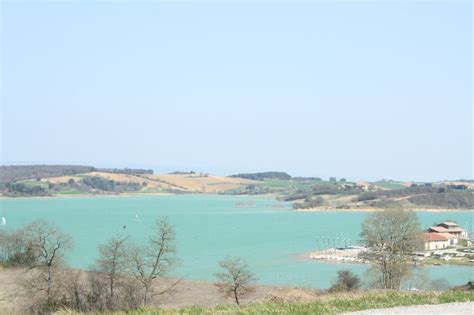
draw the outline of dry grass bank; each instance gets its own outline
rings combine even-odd
[[[150,302],[149,307],[158,307],[162,309],[177,309],[187,307],[212,307],[225,304],[232,304],[233,300],[229,298],[224,298],[218,291],[218,289],[214,283],[205,281],[189,280],[181,279],[170,291],[163,294],[154,296]],[[26,276],[26,270],[17,268],[5,268],[0,270],[0,314],[8,313],[13,314],[22,313],[23,308],[29,303],[25,292],[21,284],[25,282]],[[255,291],[242,299],[242,304],[258,303],[262,303],[271,299],[290,301],[309,301],[321,295],[321,291],[317,290],[293,288],[286,288],[270,286],[258,285]],[[156,291],[159,292],[173,285],[177,279],[171,279],[166,281],[162,281],[159,285],[155,286]]]

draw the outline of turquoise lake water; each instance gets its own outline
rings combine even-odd
[[[324,288],[329,286],[339,269],[349,269],[362,275],[368,266],[357,264],[353,265],[318,262],[302,258],[302,254],[317,249],[316,236],[335,237],[356,240],[362,223],[368,212],[293,212],[289,203],[282,203],[271,199],[244,196],[182,195],[155,196],[68,198],[38,198],[4,199],[0,201],[0,215],[8,218],[7,228],[11,229],[38,218],[53,221],[74,238],[74,247],[69,257],[69,262],[73,267],[88,268],[97,256],[97,245],[116,233],[122,231],[124,226],[133,239],[139,242],[145,242],[154,219],[165,215],[176,228],[177,238],[177,252],[180,263],[174,275],[186,278],[215,281],[214,275],[217,271],[217,262],[227,255],[240,256],[246,260],[262,284],[302,286]],[[473,212],[461,211],[443,212],[417,212],[424,229],[438,221],[455,220],[463,227],[474,228]],[[434,278],[446,278],[452,284],[461,284],[474,277],[474,267],[460,266],[423,267]],[[244,203],[254,201],[256,206],[237,207],[235,203]],[[133,221],[137,213],[141,221]]]

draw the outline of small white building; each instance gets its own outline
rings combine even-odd
[[[424,232],[426,233],[422,233],[422,238],[424,242],[425,251],[426,250],[432,250],[443,249],[449,246],[450,246],[450,239],[446,236],[441,234],[445,234],[443,233],[436,233]]]

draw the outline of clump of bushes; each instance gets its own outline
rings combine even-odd
[[[323,205],[324,204],[324,200],[322,197],[318,196],[319,197],[307,197],[307,198],[304,202],[294,203],[293,208],[296,209],[307,209],[319,207]]]
[[[362,284],[360,278],[352,272],[348,270],[341,270],[337,272],[337,278],[332,285],[329,290],[329,292],[346,292],[355,291],[361,288]]]
[[[88,186],[93,189],[110,192],[117,192],[136,191],[142,188],[139,183],[127,183],[117,182],[113,180],[104,179],[104,178],[96,176],[91,177],[87,177],[82,179],[81,183]]]
[[[10,232],[6,230],[0,230],[0,263],[5,266],[10,266],[14,267],[21,266],[26,266],[28,267],[33,266],[36,260],[35,254],[33,250],[33,245],[26,235],[26,231],[24,228],[19,230]]]
[[[271,172],[248,173],[247,173],[232,175],[229,177],[240,178],[255,180],[262,181],[266,179],[291,180],[289,179],[293,178],[288,174],[284,172],[271,171]]]
[[[28,185],[21,183],[17,183],[11,184],[9,183],[5,186],[8,190],[9,194],[16,196],[47,196],[48,194],[44,188],[40,186],[36,185]]]

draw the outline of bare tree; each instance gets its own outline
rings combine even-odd
[[[108,287],[108,303],[110,307],[113,302],[115,297],[115,288],[122,276],[123,277],[126,270],[126,254],[125,249],[128,237],[118,234],[109,239],[106,244],[99,245],[99,257],[96,261],[96,270],[107,279]]]
[[[253,273],[248,270],[248,265],[239,258],[237,257],[228,257],[218,263],[223,270],[224,271],[215,275],[221,282],[216,284],[216,285],[221,293],[226,297],[233,297],[237,305],[240,305],[240,298],[247,294],[255,291],[255,289],[252,285],[256,278]]]
[[[25,241],[28,245],[34,258],[32,262],[28,279],[24,282],[24,286],[31,295],[29,297],[32,309],[29,311],[42,312],[48,312],[55,309],[61,305],[62,281],[61,273],[62,271],[61,267],[65,267],[65,255],[72,245],[72,241],[71,237],[65,234],[54,224],[44,220],[36,220],[24,227],[24,233]]]
[[[399,289],[402,279],[410,274],[411,266],[408,255],[413,252],[422,248],[420,224],[416,215],[413,211],[408,211],[391,209],[387,209],[380,212],[375,212],[369,215],[362,225],[361,237],[364,244],[368,247],[368,251],[363,254],[364,258],[374,262],[381,273],[381,287],[387,289]]]
[[[87,287],[87,303],[91,311],[92,310],[100,310],[98,311],[106,310],[111,305],[108,305],[106,297],[108,289],[107,283],[105,282],[103,277],[99,272],[91,272],[87,273],[87,281],[86,279]]]
[[[56,268],[64,265],[65,263],[64,259],[66,252],[72,247],[72,240],[70,236],[65,234],[55,225],[44,220],[36,220],[25,227],[27,238],[30,243],[36,258],[36,262],[33,267],[45,272],[44,282],[45,280],[45,291],[48,297],[51,297],[53,282],[53,274]]]
[[[146,305],[152,292],[152,286],[156,280],[167,276],[176,263],[175,252],[175,231],[173,226],[169,224],[166,218],[155,221],[152,234],[149,239],[148,246],[142,247],[135,245],[131,245],[128,250],[128,257],[129,267],[131,272],[141,285],[143,289],[143,301]]]
[[[83,278],[87,277],[87,274],[79,270],[69,269],[63,269],[60,275],[61,277],[61,289],[62,303],[69,308],[79,311],[88,311],[92,310],[89,306],[87,287],[86,288],[87,281]]]

